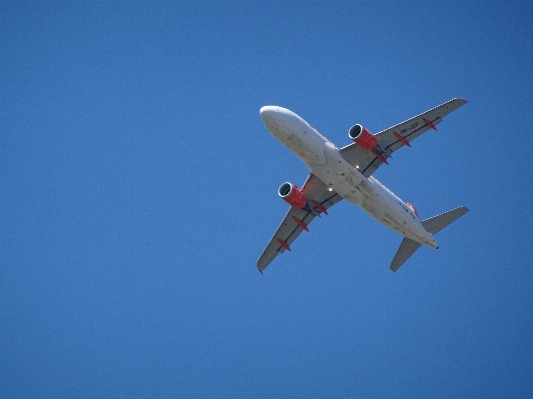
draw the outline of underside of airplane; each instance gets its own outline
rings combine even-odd
[[[310,168],[310,174],[301,189],[289,182],[283,183],[278,190],[279,196],[289,204],[290,208],[257,262],[257,268],[262,273],[278,254],[291,250],[291,245],[303,230],[309,231],[308,226],[315,217],[328,213],[328,209],[343,199],[358,206],[383,225],[403,236],[403,240],[390,266],[394,273],[422,245],[438,249],[434,235],[466,213],[468,209],[463,206],[421,221],[414,206],[401,200],[372,175],[382,164],[388,164],[394,152],[405,146],[411,147],[413,141],[427,131],[434,130],[444,117],[465,104],[467,100],[456,98],[408,120],[375,134],[370,133],[364,126],[357,124],[349,128],[348,136],[354,142],[340,149],[294,112],[278,106],[261,107],[260,114],[265,126],[270,133],[303,161]]]

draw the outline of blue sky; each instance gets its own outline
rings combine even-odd
[[[533,103],[531,2],[409,2],[405,3],[341,2],[247,2],[226,4],[215,2],[2,2],[0,7],[1,247],[0,288],[0,397],[72,398],[353,397],[380,398],[431,397],[533,397],[533,299],[530,116]],[[288,208],[277,196],[277,187],[287,180],[300,185],[309,173],[304,164],[267,133],[258,114],[262,105],[280,105],[295,111],[340,147],[348,143],[347,129],[359,122],[375,133],[455,97],[465,97],[471,102],[445,118],[444,123],[395,155],[393,163],[378,170],[375,176],[404,200],[415,204],[423,219],[463,204],[472,211],[438,235],[439,251],[422,248],[396,274],[387,269],[401,239],[354,206],[342,201],[293,244],[293,251],[278,257],[261,277],[254,264]]]

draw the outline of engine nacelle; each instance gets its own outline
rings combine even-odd
[[[377,146],[377,140],[375,136],[371,133],[364,127],[362,125],[356,124],[350,128],[348,135],[352,140],[365,149],[371,151]]]
[[[288,182],[286,182],[279,187],[278,192],[279,196],[285,201],[293,207],[300,209],[304,207],[307,203],[306,197],[304,195],[296,186]]]

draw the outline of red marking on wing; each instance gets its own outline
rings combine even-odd
[[[410,143],[403,137],[399,134],[397,132],[393,132],[394,135],[403,143],[409,147],[411,147]]]
[[[326,209],[317,201],[316,200],[312,200],[312,203],[323,213],[327,215],[328,215],[328,213]]]
[[[309,230],[306,224],[301,221],[301,220],[294,216],[291,217],[304,229],[304,230],[309,231]]]
[[[284,241],[279,238],[277,238],[277,240],[280,244],[281,245],[286,249],[289,251],[291,251],[290,246]]]
[[[435,126],[432,122],[425,118],[422,118],[422,119],[431,129],[436,130],[437,130]]]
[[[377,157],[384,163],[388,165],[388,163],[386,159],[381,155],[375,151],[372,151],[373,154]]]

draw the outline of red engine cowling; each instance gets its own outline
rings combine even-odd
[[[278,193],[281,198],[293,207],[300,209],[304,207],[308,203],[303,193],[294,185],[288,182],[283,184],[282,184],[278,190]]]
[[[365,149],[371,151],[377,146],[377,140],[375,136],[371,133],[364,127],[362,125],[356,124],[350,128],[348,136],[359,145]]]

